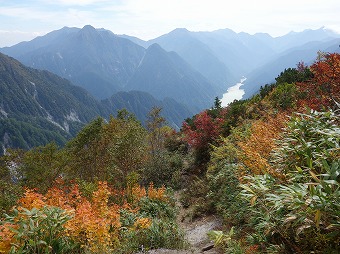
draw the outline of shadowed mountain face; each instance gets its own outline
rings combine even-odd
[[[148,112],[155,106],[164,108],[163,115],[172,126],[176,127],[181,126],[182,121],[193,114],[184,106],[171,99],[158,100],[149,94],[141,92],[127,92],[114,94],[109,100],[98,101],[84,89],[77,86],[72,85],[71,82],[50,72],[28,68],[16,60],[0,53],[0,152],[9,147],[17,147],[28,149],[34,146],[43,145],[53,141],[62,146],[69,138],[73,136],[87,123],[98,116],[102,116],[108,118],[110,114],[116,115],[117,111],[124,108],[135,114],[139,120],[144,121]]]
[[[62,144],[79,130],[81,126],[95,117],[102,110],[98,102],[90,95],[84,89],[71,85],[69,81],[49,72],[36,70],[26,67],[17,61],[0,53],[0,136],[0,141],[4,147],[16,147],[29,148],[36,145],[47,143],[53,140],[59,144]]]
[[[227,84],[235,82],[235,78],[230,71],[227,66],[213,51],[210,47],[198,38],[197,38],[196,34],[185,29],[176,29],[169,33],[159,37],[153,40],[147,41],[148,45],[155,43],[159,44],[163,48],[168,51],[174,51],[181,57],[197,71],[213,84],[218,91],[224,91]]]
[[[176,129],[180,128],[184,119],[192,116],[193,112],[188,109],[185,105],[181,104],[174,100],[170,98],[165,98],[162,100],[158,100],[154,97],[148,93],[139,91],[131,91],[127,92],[119,92],[115,94],[109,98],[102,101],[103,106],[107,111],[116,112],[121,109],[126,108],[129,112],[133,112],[143,124],[147,120],[147,116],[153,107],[158,107],[162,108],[162,115],[165,116],[168,125]],[[104,116],[108,118],[108,115]]]
[[[174,52],[167,52],[157,44],[152,44],[146,51],[146,53],[136,72],[127,85],[127,90],[140,90],[145,91],[156,97],[162,99],[167,98],[172,98],[181,103],[188,105],[188,108],[198,113],[201,109],[210,107],[214,98],[218,93],[215,89],[201,74],[196,71]]]

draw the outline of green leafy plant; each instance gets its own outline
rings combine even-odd
[[[234,233],[234,228],[232,227],[229,231],[228,233],[223,233],[223,231],[210,231],[207,233],[209,238],[210,239],[215,242],[214,243],[215,247],[219,247],[223,249],[226,253],[237,254],[241,254],[245,253],[245,251],[237,240],[233,239]]]
[[[10,250],[10,253],[38,253],[36,254],[45,253],[68,253],[78,246],[72,242],[70,238],[65,235],[65,223],[73,217],[67,212],[57,207],[46,206],[41,209],[34,208],[30,210],[23,208],[20,210],[14,210],[12,215],[7,215],[4,221],[1,222],[4,224],[10,224],[14,225],[10,229],[13,233],[14,242]]]
[[[240,185],[243,189],[242,196],[251,202],[251,217],[256,230],[264,235],[267,241],[273,243],[284,244],[287,250],[299,253],[301,249],[319,252],[339,249],[340,236],[339,232],[340,210],[340,167],[339,144],[340,139],[339,116],[338,111],[319,112],[313,111],[309,114],[299,114],[291,119],[282,139],[278,141],[278,148],[273,154],[273,166],[284,175],[284,179],[277,179],[268,174],[246,177],[247,183]]]
[[[177,211],[171,202],[154,199],[147,197],[142,197],[138,203],[138,213],[133,213],[127,210],[120,210],[121,217],[120,219],[122,224],[121,235],[122,242],[120,247],[115,251],[118,253],[134,253],[137,251],[143,251],[158,248],[181,249],[186,247],[187,245],[184,239],[184,233],[176,222],[176,217]],[[139,230],[130,230],[137,228]]]

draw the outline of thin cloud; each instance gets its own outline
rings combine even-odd
[[[12,7],[6,7],[0,9],[0,15],[15,18],[20,20],[29,21],[38,21],[55,25],[65,26],[66,23],[69,26],[88,24],[95,20],[97,16],[93,12],[85,10],[79,10],[75,8],[68,8],[64,10],[47,11],[40,9],[34,8]]]
[[[143,39],[151,39],[179,27],[184,27],[193,31],[210,31],[218,29],[229,28],[237,32],[243,31],[248,33],[265,32],[275,36],[283,35],[293,30],[298,31],[309,28],[315,29],[324,26],[331,28],[336,31],[340,32],[340,1],[336,0],[303,0],[299,1],[293,0],[278,1],[260,0],[255,1],[245,0],[230,1],[220,0],[147,0],[143,1],[139,0],[35,0],[19,1],[21,0],[3,1],[1,2],[0,15],[0,30],[16,30],[41,31],[45,32],[55,30],[65,26],[72,26],[81,27],[87,24],[108,29],[115,33],[123,33],[139,37]]]
[[[16,44],[19,42],[24,41],[28,41],[34,39],[35,37],[44,35],[46,33],[36,32],[31,32],[15,30],[14,31],[4,30],[0,30],[0,35],[1,39],[0,43],[0,47],[9,46]]]
[[[106,4],[111,2],[112,3],[114,1],[106,0],[40,0],[42,3],[47,4],[55,5],[70,6],[82,6],[95,5]]]

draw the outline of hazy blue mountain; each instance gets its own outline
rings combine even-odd
[[[79,28],[75,28],[63,27],[62,29],[56,30],[49,33],[43,36],[36,37],[36,38],[30,41],[27,41],[21,42],[15,45],[14,46],[1,48],[0,51],[5,54],[17,58],[22,55],[24,55],[40,48],[46,47],[52,44],[58,43],[69,36],[69,35],[79,31],[80,30]]]
[[[197,112],[202,110],[202,109],[210,107],[215,97],[218,96],[218,91],[198,72],[193,69],[175,52],[167,52],[157,44],[152,44],[146,51],[145,55],[133,77],[130,80],[127,86],[127,89],[132,90],[139,90],[147,92],[159,99],[172,98],[181,103],[187,105],[190,110]]]
[[[335,33],[332,31],[323,27],[320,28],[315,30],[309,29],[307,29],[301,32],[291,32],[283,36],[282,36],[275,38],[273,44],[272,42],[272,47],[281,52],[291,48],[301,46],[309,42],[318,41],[327,41],[331,40],[335,38],[340,38],[340,34]]]
[[[257,38],[257,39],[270,46],[271,47],[273,47],[273,43],[271,42],[275,39],[272,36],[267,33],[255,33],[253,36]]]
[[[149,94],[141,92],[122,92],[115,94],[109,99],[98,101],[84,89],[80,87],[72,85],[71,82],[47,71],[33,69],[25,66],[16,60],[0,53],[0,155],[4,148],[13,147],[18,147],[26,149],[54,141],[62,146],[69,138],[73,136],[87,123],[91,120],[99,116],[108,118],[110,114],[115,115],[119,109],[127,108],[130,112],[134,113],[139,120],[144,121],[147,114],[154,106],[163,107],[163,116],[167,119],[168,123],[175,127],[181,126],[183,120],[193,114],[185,107],[172,99],[157,100]]]
[[[287,50],[280,54],[276,58],[264,65],[255,70],[247,76],[247,79],[244,84],[243,88],[245,92],[244,98],[250,98],[254,93],[259,92],[260,86],[274,82],[276,77],[285,69],[290,67],[295,68],[298,62],[302,62],[307,63],[305,64],[310,65],[315,61],[317,57],[317,53],[319,50],[327,52],[340,52],[340,39],[332,39],[334,40],[323,42],[319,42],[315,41],[307,43],[304,45]]]
[[[196,70],[202,74],[206,78],[220,91],[224,92],[226,89],[228,84],[230,84],[234,82],[236,78],[227,67],[214,53],[208,46],[195,37],[193,32],[188,31],[187,29],[182,28],[180,29],[176,29],[169,33],[161,36],[155,39],[148,41],[149,45],[156,43],[158,44],[167,51],[174,51],[180,56]]]
[[[33,50],[27,51],[22,50],[23,45],[19,44],[9,48],[5,48],[0,50],[14,57],[30,67],[41,69],[45,69],[70,80],[74,83],[86,89],[92,94],[98,98],[106,98],[110,96],[114,93],[122,90],[131,76],[132,76],[144,54],[145,49],[127,39],[121,38],[106,30],[102,29],[97,30],[91,26],[88,25],[81,29],[65,28],[54,32],[26,43],[25,46]]]
[[[214,53],[227,67],[237,79],[246,75],[260,64],[262,64],[275,53],[273,49],[267,43],[255,36],[244,33],[236,33],[229,29],[223,29],[210,32],[200,32],[194,33],[194,36],[210,48]]]
[[[147,50],[133,41],[142,44],[143,40],[125,35],[118,36],[104,29],[96,29],[88,25],[81,29],[73,28],[64,28],[33,40],[29,42],[0,50],[4,51],[14,56],[25,64],[34,68],[45,69],[63,77],[84,88],[99,99],[109,98],[112,94],[122,91],[137,90],[150,92],[156,99],[172,98],[184,104],[188,104],[189,108],[196,111],[210,105],[215,96],[219,96],[226,90],[227,71],[223,63],[210,53],[208,48],[198,40],[183,37],[180,44],[186,44],[185,54],[206,74],[210,76],[215,82],[205,78],[198,71],[179,56],[162,50],[162,55],[153,55],[151,50]],[[150,90],[150,84],[157,84]],[[152,69],[159,69],[156,74]],[[161,61],[165,65],[158,65]],[[163,84],[169,86],[163,88]],[[169,69],[160,69],[169,67],[171,65]],[[173,33],[182,32],[179,30]],[[190,42],[195,42],[195,45]]]
[[[156,43],[168,51],[174,51],[178,54],[194,68],[210,81],[217,85],[217,89],[224,92],[242,76],[248,73],[275,53],[268,43],[265,42],[265,39],[274,40],[267,34],[264,40],[259,34],[252,36],[245,33],[236,33],[229,29],[223,29],[210,32],[191,32],[183,28],[173,30],[169,33],[156,38],[147,42],[128,36],[124,37],[144,47]]]
[[[210,80],[214,80],[210,77],[215,75],[210,71],[211,76],[203,72],[205,67],[204,61],[219,75],[226,75],[233,82],[243,76],[248,76],[261,66],[274,61],[288,50],[300,47],[310,42],[326,42],[340,37],[340,35],[323,28],[314,30],[309,29],[301,32],[292,32],[286,35],[275,38],[265,33],[257,33],[253,35],[243,32],[237,33],[229,29],[222,29],[210,32],[191,32],[185,29],[176,29],[168,34],[159,37],[153,40],[149,41],[149,43],[157,42],[165,49],[169,51],[175,51],[205,76]],[[214,59],[214,63],[218,62],[223,64],[224,68],[218,68],[206,59]],[[197,64],[197,58],[203,63],[199,66],[195,65],[195,60]],[[232,85],[231,81],[228,85]]]

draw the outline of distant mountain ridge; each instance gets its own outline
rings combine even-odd
[[[27,148],[52,141],[62,144],[79,130],[85,123],[98,116],[108,117],[124,107],[136,115],[141,121],[145,121],[147,114],[153,106],[163,107],[163,114],[173,127],[179,128],[183,120],[204,109],[212,106],[214,98],[220,96],[242,76],[248,77],[244,85],[246,99],[258,91],[261,85],[272,81],[284,68],[293,67],[300,61],[312,63],[318,50],[339,52],[340,35],[323,28],[290,33],[276,38],[264,33],[259,33],[252,35],[243,32],[237,33],[229,29],[222,29],[210,32],[191,32],[184,28],[179,28],[157,38],[147,41],[126,35],[117,35],[105,29],[96,29],[89,25],[82,28],[73,28],[65,27],[32,40],[9,47],[1,48],[0,51],[13,57],[32,68],[28,68],[17,61],[0,53],[0,148],[13,147]]]
[[[114,93],[122,90],[130,77],[133,74],[144,54],[144,48],[126,39],[121,38],[106,30],[97,30],[88,25],[81,29],[64,27],[63,29],[55,31],[31,41],[16,45],[12,47],[3,49],[0,51],[17,59],[28,66],[35,68],[48,70],[60,76],[68,79],[74,83],[86,89],[92,94],[100,99],[106,98]]]
[[[283,36],[277,37],[273,37],[265,33],[257,33],[253,35],[243,32],[237,33],[229,29],[222,29],[209,32],[191,32],[185,29],[175,29],[169,33],[148,41],[136,40],[136,38],[130,39],[144,47],[153,43],[157,43],[167,50],[172,50],[176,52],[184,59],[198,70],[208,79],[207,70],[214,66],[214,70],[210,72],[217,78],[223,76],[216,66],[219,66],[215,60],[214,64],[211,59],[214,59],[223,64],[224,71],[228,73],[228,79],[225,79],[224,91],[235,83],[243,76],[248,78],[244,87],[247,97],[258,91],[261,85],[271,81],[283,70],[290,67],[295,67],[300,60],[309,63],[315,58],[318,50],[329,51],[339,50],[336,46],[339,42],[340,35],[322,27],[316,30],[308,29],[301,32],[291,32]],[[202,69],[194,65],[198,58],[202,65]],[[192,58],[188,52],[200,52],[201,49],[201,54],[196,53]],[[279,64],[278,58],[285,56],[282,62]],[[310,48],[311,43],[319,47]],[[294,51],[294,55],[289,53]],[[334,43],[332,46],[328,43]],[[217,76],[213,73],[219,73]]]
[[[211,82],[220,93],[225,91],[226,84],[235,82],[235,78],[230,71],[226,65],[214,53],[210,48],[210,47],[197,38],[196,38],[195,34],[183,28],[179,28],[181,29],[176,29],[167,34],[161,36],[155,39],[151,40],[146,43],[147,46],[157,43],[158,44],[167,51],[172,51],[176,52],[180,56],[197,71],[201,73],[206,79],[211,81]]]

